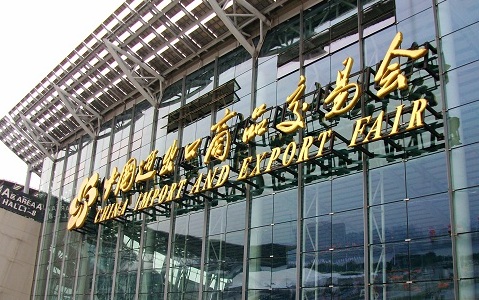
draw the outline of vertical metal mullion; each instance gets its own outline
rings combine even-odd
[[[173,200],[170,205],[170,226],[169,230],[168,243],[167,252],[165,260],[166,260],[165,281],[165,285],[163,299],[168,299],[169,285],[169,278],[171,258],[172,248],[174,241],[175,241],[174,236],[175,230],[174,230],[176,222],[176,209],[177,203]],[[183,77],[182,81],[182,85],[181,102],[180,107],[184,105],[185,101],[185,96],[184,98],[186,87],[186,77]],[[181,123],[178,130],[178,135],[180,135]],[[176,173],[175,176],[176,178]]]
[[[446,95],[445,85],[446,83],[444,78],[445,72],[444,61],[442,57],[441,38],[439,30],[438,9],[436,0],[432,0],[432,5],[435,28],[435,39],[438,51],[437,50],[440,86],[440,96],[442,104],[442,111],[446,158],[446,165],[448,185],[448,192],[450,212],[451,230],[451,240],[453,264],[454,298],[459,300],[459,283],[458,272],[457,251],[456,234],[455,223],[456,225],[454,210],[454,197],[452,181],[451,158],[451,148],[449,142],[449,128],[446,117],[447,115],[445,93]]]
[[[203,298],[203,286],[204,282],[205,266],[207,249],[208,241],[208,232],[210,217],[210,207],[211,209],[210,203],[208,199],[205,199],[204,204],[203,228],[202,233],[201,257],[200,258],[200,274],[199,291],[198,300],[202,300]]]
[[[245,211],[246,209],[245,216],[245,223],[244,238],[243,245],[244,243],[243,254],[243,283],[241,291],[242,291],[241,298],[242,300],[246,300],[247,296],[249,280],[249,267],[248,263],[249,253],[249,246],[250,242],[249,237],[250,224],[251,212],[251,203],[252,199],[251,198],[250,187],[247,183],[246,187],[245,198],[246,204]]]
[[[117,238],[115,251],[114,264],[113,272],[112,277],[112,285],[111,296],[111,300],[115,300],[115,296],[116,282],[118,268],[119,258],[119,254],[120,244],[122,243],[123,235],[123,226],[118,226],[117,233]]]
[[[59,292],[57,298],[59,300],[61,300],[60,296],[64,296],[62,294],[62,288],[64,276],[63,275],[63,271],[64,269],[67,249],[67,245],[70,239],[71,233],[69,230],[66,230],[65,235],[63,249],[63,256],[61,261],[60,274],[61,274],[59,284]]]
[[[130,156],[131,154],[132,145],[133,137],[135,130],[135,124],[134,122],[136,110],[136,105],[134,105],[131,109],[131,124],[129,132],[127,152],[128,154],[126,155]]]
[[[51,265],[53,258],[57,236],[55,233],[59,223],[61,208],[61,197],[59,197],[56,207],[55,219],[54,224],[52,230],[52,240],[50,249],[50,253],[48,265],[47,281],[46,283],[44,299],[47,300],[51,271],[54,267]],[[62,178],[60,182],[59,196],[60,195],[61,195],[63,188],[64,177],[66,165],[66,161],[67,155],[63,158],[63,166],[61,174]],[[54,163],[54,167],[56,165],[57,161]],[[52,179],[54,180],[55,175]]]
[[[200,265],[200,274],[199,291],[198,300],[202,300],[203,298],[204,275],[206,274],[205,269],[206,257],[208,253],[207,248],[208,250],[208,237],[210,217],[210,212],[211,206],[207,197],[204,202],[204,212],[203,221],[202,240],[201,250]],[[219,83],[218,64],[218,56],[216,56],[214,63],[214,80],[213,89],[217,88]]]
[[[78,177],[79,159],[80,161],[81,151],[81,146],[82,138],[79,139],[79,144],[77,153],[77,157],[75,167],[74,177],[72,187],[72,191],[75,191],[76,187],[76,181]],[[66,232],[65,241],[63,247],[63,256],[61,266],[61,270],[63,271],[65,265],[65,261],[67,257],[67,246],[70,241],[70,240],[72,233],[71,231],[67,230]],[[73,293],[72,297],[74,296],[76,281],[77,277],[78,267],[75,273],[76,274],[74,280],[74,288],[72,292]],[[62,287],[63,283],[64,276],[60,276],[60,279],[59,286]],[[68,160],[70,156],[69,154],[65,162],[65,167],[68,163]],[[62,293],[60,291],[58,295],[58,300],[62,299],[60,297]],[[67,149],[71,149],[69,145]],[[68,150],[68,155],[70,151],[71,150]]]
[[[63,293],[63,280],[65,276],[63,276],[63,270],[65,266],[66,251],[67,245],[70,240],[70,230],[67,230],[65,233],[65,237],[63,245],[63,254],[62,261],[60,269],[60,280],[58,283],[58,292],[57,299],[60,300],[61,300],[60,296],[64,296],[62,295]]]
[[[91,291],[90,300],[94,300],[97,272],[97,267],[99,260],[99,255],[100,247],[103,246],[101,243],[104,225],[99,224],[98,229],[97,239],[97,243],[95,257],[94,272],[92,280],[92,287]],[[109,174],[111,163],[111,153],[114,136],[115,120],[117,118],[113,118],[110,128],[111,129],[110,134],[108,148],[107,165],[106,163],[105,174]],[[96,150],[97,146],[97,140],[95,140],[94,150],[93,153],[98,154]],[[92,159],[91,164],[91,169],[94,168],[94,159]]]
[[[44,211],[44,216],[43,221],[41,225],[41,234],[39,244],[38,242],[40,254],[41,256],[41,252],[43,249],[44,243],[45,229],[48,217],[48,212],[47,210],[49,206],[52,194],[51,191],[53,185],[54,169],[54,164],[53,162],[52,167],[50,173],[51,173],[50,177],[50,181],[48,189],[47,197],[45,202]],[[40,266],[41,257],[38,258],[35,268],[35,279],[33,287],[33,292],[31,296],[33,298],[35,297],[37,290],[38,279]],[[48,264],[47,266],[47,279],[48,277]]]
[[[81,254],[83,250],[83,242],[85,237],[86,236],[82,234],[82,238],[80,244],[77,249],[79,254],[78,253],[76,263],[77,269],[76,267],[75,273],[74,286],[72,294],[72,299],[76,299],[77,286],[78,282],[78,278],[80,270]]]
[[[119,222],[117,237],[117,242],[115,254],[114,267],[113,274],[112,289],[112,293],[111,295],[113,300],[115,299],[116,279],[117,278],[118,266],[121,262],[119,261],[119,257],[120,247],[123,243],[124,233],[124,224]],[[127,151],[127,155],[130,156],[131,152],[133,136],[135,128],[134,118],[136,105],[131,108],[131,118],[130,116],[131,124],[129,130],[128,138]],[[114,135],[112,133],[112,138]],[[125,113],[126,109],[123,113]]]
[[[303,233],[302,229],[303,219],[303,206],[304,184],[303,177],[304,167],[304,163],[299,163],[297,169],[298,174],[297,191],[297,208],[296,233],[297,237],[296,246],[296,275],[295,300],[301,300],[302,282],[302,239]],[[300,75],[304,76],[305,72],[304,67],[303,55],[304,43],[304,12],[303,7],[301,7],[299,17],[300,20],[299,25],[300,36],[299,47],[299,57],[300,67],[299,65]],[[304,135],[304,130],[300,128],[299,133],[299,141],[302,142]]]
[[[141,278],[141,274],[143,267],[143,256],[145,236],[147,229],[146,218],[143,217],[142,220],[140,238],[139,261],[138,263],[137,274],[135,292],[135,300],[139,299],[140,290],[142,277]],[[159,109],[154,106],[154,111],[152,117],[153,118],[152,123],[148,126],[152,126],[152,132],[150,138],[150,151],[153,151],[155,147],[155,143],[157,128]],[[142,217],[146,215],[142,213]]]
[[[152,131],[150,141],[150,149],[152,152],[155,148],[156,137],[158,124],[159,112],[159,108],[155,108],[153,114],[153,120],[151,125],[152,127]]]
[[[362,155],[363,187],[363,251],[364,273],[363,283],[364,285],[364,295],[365,299],[370,299],[370,289],[369,291],[370,283],[369,276],[370,272],[369,239],[369,199],[369,175],[368,158],[366,154],[362,152],[361,157]],[[360,69],[365,70],[365,58],[363,30],[363,0],[357,0],[358,22],[358,36]],[[361,96],[361,117],[366,117],[365,104],[365,97],[363,93]],[[360,82],[364,82],[364,73],[360,72]],[[365,145],[366,149],[367,145]]]
[[[144,239],[145,234],[146,230],[146,219],[142,218],[141,230],[140,235],[140,246],[138,256],[138,263],[136,281],[135,291],[134,300],[138,300],[139,299],[139,295],[141,282],[141,273],[143,261]]]
[[[102,224],[99,224],[97,234],[96,247],[95,252],[95,256],[93,272],[92,281],[92,287],[90,293],[90,300],[94,300],[95,289],[96,285],[97,269],[99,258],[99,251],[101,244],[100,245],[101,237],[103,226]]]
[[[93,299],[93,293],[95,284],[96,272],[96,263],[98,255],[98,246],[99,246],[98,242],[100,239],[100,235],[99,234],[100,230],[100,226],[98,226],[97,229],[97,241],[95,251],[94,270],[91,283],[92,287],[90,293],[90,298]],[[92,155],[90,159],[90,163],[88,171],[90,174],[93,169],[94,167],[94,161],[96,157],[97,153],[96,154],[97,144],[97,135],[92,141],[92,148],[91,153]]]
[[[78,179],[79,166],[83,148],[82,147],[83,137],[79,137],[79,142],[77,158],[74,175],[72,190],[76,192]],[[72,298],[75,299],[76,293],[77,284],[79,271],[79,267],[77,267],[75,271],[74,285],[72,293]],[[79,254],[77,258],[77,266],[79,266],[79,262],[80,262],[82,244],[79,245],[78,252]],[[82,235],[82,239],[80,240],[83,240],[84,235]]]
[[[246,184],[245,199],[246,203],[244,238],[243,242],[244,246],[243,251],[243,283],[241,291],[242,291],[241,299],[246,300],[247,296],[249,277],[249,266],[248,262],[249,254],[249,246],[250,242],[249,237],[250,224],[251,214],[251,205],[252,197],[249,184]],[[256,106],[256,93],[258,70],[258,64],[259,50],[255,48],[255,51],[252,57],[252,78],[250,104],[250,112],[252,112]],[[248,154],[251,155],[253,154],[250,146]]]

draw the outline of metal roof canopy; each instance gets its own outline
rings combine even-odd
[[[23,160],[37,175],[41,175],[43,160],[47,157],[53,158],[59,149],[65,146],[72,137],[85,134],[97,135],[100,120],[120,105],[138,98],[146,99],[157,108],[161,100],[161,93],[169,82],[164,78],[177,76],[183,72],[186,66],[191,65],[194,61],[209,56],[206,52],[216,46],[237,42],[252,55],[257,51],[250,38],[260,35],[260,42],[264,34],[263,27],[272,25],[268,17],[274,17],[276,12],[289,1],[286,0],[195,0],[127,0],[20,101],[0,122],[0,140]]]

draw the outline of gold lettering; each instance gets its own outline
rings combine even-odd
[[[318,141],[320,141],[320,145],[317,153],[315,157],[319,157],[323,155],[324,146],[326,142],[327,139],[331,137],[332,133],[332,132],[331,128],[330,130],[320,133],[319,138],[318,136]]]
[[[168,202],[172,201],[174,199],[173,196],[177,187],[177,183],[172,183],[170,187],[170,188],[167,199],[165,200]]]
[[[113,185],[117,183],[117,181],[120,176],[120,174],[117,167],[114,167],[114,168],[110,177],[104,181],[104,186],[103,201],[109,200],[108,199],[113,189]]]
[[[110,207],[110,205],[108,205],[102,208],[102,210],[101,219],[100,217],[100,222],[103,222],[107,217],[109,213]]]
[[[215,186],[215,187],[219,187],[223,186],[227,179],[228,179],[230,170],[230,166],[228,165],[224,165],[221,169],[218,180]]]
[[[231,145],[231,135],[228,129],[229,128],[226,123],[237,114],[237,113],[226,108],[224,117],[211,127],[211,130],[216,133],[211,142],[208,148],[204,157],[204,163],[206,164],[210,163],[213,159],[217,159],[221,161],[225,160],[229,154]]]
[[[147,196],[144,200],[143,203],[142,208],[145,208],[149,206],[153,199],[152,197],[154,192],[154,190],[150,190],[147,194]]]
[[[154,205],[154,200],[157,199],[160,193],[160,189],[155,189],[151,198],[148,204],[148,207],[150,207]]]
[[[419,99],[414,101],[413,102],[413,108],[409,124],[406,130],[410,130],[418,128],[424,126],[423,117],[423,113],[427,106],[427,100],[425,99]]]
[[[126,164],[124,165],[120,176],[118,179],[117,185],[115,191],[115,196],[117,196],[120,190],[124,193],[130,191],[133,186],[136,177],[137,161],[135,158],[130,158]]]
[[[141,210],[145,208],[146,207],[146,203],[149,201],[150,191],[146,192],[144,192],[143,195],[141,203],[137,206],[139,206],[139,210]]]
[[[193,142],[189,144],[185,147],[185,152],[184,156],[186,161],[189,161],[195,158],[198,154],[198,150],[201,145],[201,139],[198,139]]]
[[[252,158],[253,157],[248,157],[244,159],[243,158],[243,162],[239,173],[238,176],[237,180],[242,180],[246,178],[247,178],[248,174],[248,166],[250,162],[251,164]]]
[[[141,209],[142,205],[140,204],[142,201],[142,199],[144,195],[143,191],[142,193],[139,194],[137,201],[136,201],[134,210],[136,211],[140,209]]]
[[[116,218],[119,214],[120,203],[115,203],[112,208],[111,211],[110,215],[108,219],[111,219]]]
[[[204,185],[203,186],[202,191],[204,191],[208,189],[210,189],[214,186],[212,186],[214,178],[215,178],[218,168],[214,168],[213,170],[208,170],[207,176],[206,176]]]
[[[274,148],[273,148],[268,162],[267,165],[266,170],[265,168],[264,173],[270,172],[273,164],[279,157],[281,152],[281,148],[280,147],[276,147]]]
[[[284,151],[282,161],[283,166],[289,166],[292,162],[295,156],[295,154],[297,147],[295,142],[293,141],[294,142],[290,142]],[[288,160],[288,155],[290,156]]]
[[[329,119],[341,115],[349,111],[354,108],[359,99],[361,92],[360,86],[356,83],[349,83],[349,79],[352,67],[354,61],[350,56],[343,61],[343,64],[345,67],[343,71],[338,71],[336,82],[336,87],[327,97],[324,101],[325,104],[333,103],[331,111],[326,114],[324,118]],[[354,95],[349,104],[345,104],[348,100],[349,94],[351,89],[354,89],[355,91]]]
[[[259,154],[256,155],[256,164],[254,169],[253,169],[248,177],[252,177],[261,174],[261,163],[264,159],[268,153],[266,152]]]
[[[400,69],[400,64],[396,62],[391,64],[391,59],[398,57],[407,57],[413,60],[415,60],[426,55],[428,50],[424,49],[408,50],[399,48],[403,40],[403,36],[401,32],[398,32],[393,39],[382,62],[375,75],[374,81],[381,87],[377,93],[377,96],[381,99],[396,89],[405,90],[408,86],[406,77]]]
[[[306,78],[301,74],[297,89],[292,94],[286,98],[286,102],[288,105],[288,109],[292,112],[295,117],[295,120],[290,120],[284,121],[276,125],[277,129],[285,133],[292,133],[298,129],[305,127],[305,123],[303,114],[309,109],[309,105],[306,103],[299,100],[303,97],[306,85],[305,84]]]
[[[200,192],[200,190],[203,174],[201,173],[199,173],[199,175],[196,180],[189,194],[192,195]]]
[[[401,118],[402,111],[403,111],[404,106],[403,104],[396,107],[396,112],[392,129],[389,135],[393,135],[398,133],[399,126]]]
[[[359,120],[356,121],[355,128],[353,132],[353,133],[349,147],[353,147],[357,145],[357,139],[359,134],[363,135],[364,134],[365,126],[370,122],[371,118],[370,116],[359,119]]]
[[[125,201],[122,203],[121,202],[117,204],[116,216],[114,217],[118,217],[123,215],[123,210],[121,205],[123,204],[123,206],[124,208],[126,204],[127,206],[128,201]]]
[[[102,212],[102,208],[101,208],[97,209],[97,210],[94,221],[95,224],[99,223],[101,220]]]
[[[298,156],[297,162],[303,162],[308,160],[309,159],[308,154],[309,154],[309,150],[313,143],[314,137],[310,136],[309,136],[305,138],[304,137],[302,146]]]
[[[141,161],[138,168],[138,174],[136,175],[135,182],[140,182],[148,180],[153,179],[156,173],[156,170],[154,170],[154,164],[157,156],[158,150],[153,150],[149,155],[145,161]]]
[[[178,191],[175,198],[180,198],[181,194],[182,191],[187,181],[186,179],[183,179],[179,182],[178,187]]]
[[[172,144],[168,149],[166,153],[163,158],[162,165],[158,174],[162,176],[166,175],[170,175],[174,170],[174,162],[178,153],[178,151],[177,140],[175,139]]]
[[[116,213],[117,206],[118,204],[116,203],[114,204],[110,204],[110,207],[109,212],[106,218],[106,220],[108,220],[112,219],[112,215],[113,217]]]
[[[381,138],[382,126],[383,119],[384,115],[384,111],[381,111],[380,113],[373,124],[370,130],[363,141],[363,143],[365,143],[369,141],[373,141]],[[373,133],[374,133],[374,137],[371,138],[372,134]]]
[[[158,204],[161,204],[165,202],[166,200],[166,198],[168,194],[168,185],[164,185],[161,189],[160,193],[158,197]]]

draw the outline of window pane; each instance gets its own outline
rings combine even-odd
[[[331,215],[321,216],[322,217],[311,218],[304,221],[303,226],[303,251],[307,252],[311,251],[326,250],[331,248]]]
[[[473,23],[479,21],[479,3],[475,0],[448,0],[438,4],[438,15],[439,24],[441,35],[445,35],[451,32]],[[421,2],[420,0],[415,2]]]
[[[255,227],[272,224],[273,220],[273,196],[271,195],[262,197],[256,198],[252,200],[251,209],[251,227]]]
[[[304,206],[304,211],[303,215],[305,218],[315,216],[327,214],[331,212],[331,181],[326,181],[321,183],[305,186],[304,191],[304,201],[303,208]]]
[[[438,236],[449,235],[449,227],[450,223],[449,216],[449,199],[448,194],[444,193],[427,197],[411,199],[411,200],[407,202],[408,220],[408,230],[409,234],[408,237],[413,239],[420,238],[428,238],[433,242]]]
[[[243,201],[238,203],[228,205],[227,210],[227,220],[226,231],[229,232],[243,229],[246,227],[244,226],[245,220],[245,205],[246,203],[247,202]]]
[[[396,164],[385,167],[374,169],[369,172],[370,177],[369,182],[370,186],[369,193],[369,204],[371,205],[390,202],[398,200],[402,200],[406,198],[405,169],[405,165],[401,162]]]
[[[411,241],[410,246],[410,259],[411,281],[417,281],[444,280],[449,280],[453,278],[452,249],[451,239],[448,235],[448,237],[437,238],[433,240],[428,239],[417,241]]]
[[[404,241],[407,237],[407,226],[406,205],[404,201],[392,203],[382,205],[374,206],[370,208],[370,225],[372,232],[372,237],[370,237],[372,243],[382,243],[394,241]]]
[[[273,221],[275,224],[277,223],[289,221],[297,219],[297,214],[298,200],[297,202],[298,194],[298,189],[291,189],[291,190],[283,192],[278,193],[274,195],[274,210]]]
[[[452,69],[466,64],[475,61],[479,59],[479,46],[476,42],[479,38],[479,23],[475,24],[464,28],[442,38],[442,44],[445,66],[446,64],[446,70]]]
[[[479,188],[474,188],[470,189],[459,190],[455,191],[453,196],[455,223],[456,223],[455,227],[456,233],[460,233],[474,231],[479,231]]]
[[[467,105],[461,106],[457,108],[450,110],[448,115],[449,131],[449,138],[451,147],[453,146],[464,145],[472,143],[479,141],[479,129],[477,117],[477,113],[479,110],[479,101],[476,101]]]
[[[447,107],[451,108],[474,101],[479,99],[477,92],[477,83],[479,79],[479,72],[477,72],[479,66],[479,62],[475,62],[464,66],[457,69],[452,70],[447,73],[446,89],[446,93]]]
[[[479,185],[479,143],[471,145],[452,149],[451,153],[452,183],[454,189],[461,189],[461,188]]]
[[[363,206],[363,178],[361,172],[353,175],[342,177],[333,180],[332,185],[332,207],[333,212],[337,212],[351,209],[355,208],[359,208]]]
[[[445,156],[444,151],[439,153],[407,161],[406,164],[406,173],[407,195],[410,198],[447,191],[448,184],[447,183],[447,176]]]
[[[359,209],[340,213],[335,213],[332,217],[332,247],[336,249],[337,248],[341,248],[362,245],[364,240],[364,235],[363,227],[364,229],[363,218],[363,210]]]

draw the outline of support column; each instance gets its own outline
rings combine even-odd
[[[451,60],[456,57],[452,55],[448,62],[445,62],[442,56],[442,51],[438,51],[438,57],[440,78],[441,94],[441,98],[443,106],[444,129],[448,175],[448,191],[450,206],[451,231],[454,277],[454,295],[456,299],[476,299],[476,293],[474,284],[474,280],[464,281],[461,286],[461,278],[472,278],[474,274],[473,263],[473,243],[471,234],[462,234],[460,233],[470,232],[470,219],[469,198],[467,192],[455,192],[455,186],[460,187],[467,186],[467,179],[465,176],[465,172],[467,164],[464,148],[457,148],[453,157],[451,147],[455,146],[454,141],[449,140],[450,132],[458,130],[460,137],[463,133],[461,128],[451,128],[447,118],[446,89],[451,98],[459,99],[459,85],[450,84],[446,87],[446,72],[445,63],[457,65]],[[453,27],[453,21],[450,13],[441,20],[441,26],[439,26],[438,13],[438,1],[433,0],[432,6],[435,20],[436,39],[439,49],[443,49],[443,43],[441,29],[451,32]],[[456,72],[447,73],[448,82],[459,82]],[[442,4],[445,10],[450,12],[454,11],[450,1],[447,1]],[[452,52],[457,51],[457,47],[451,43],[446,48]],[[460,215],[460,219],[455,217]]]
[[[27,172],[25,182],[23,193],[28,194],[29,193],[30,185],[32,171],[32,167],[29,163],[29,165],[27,165]]]

